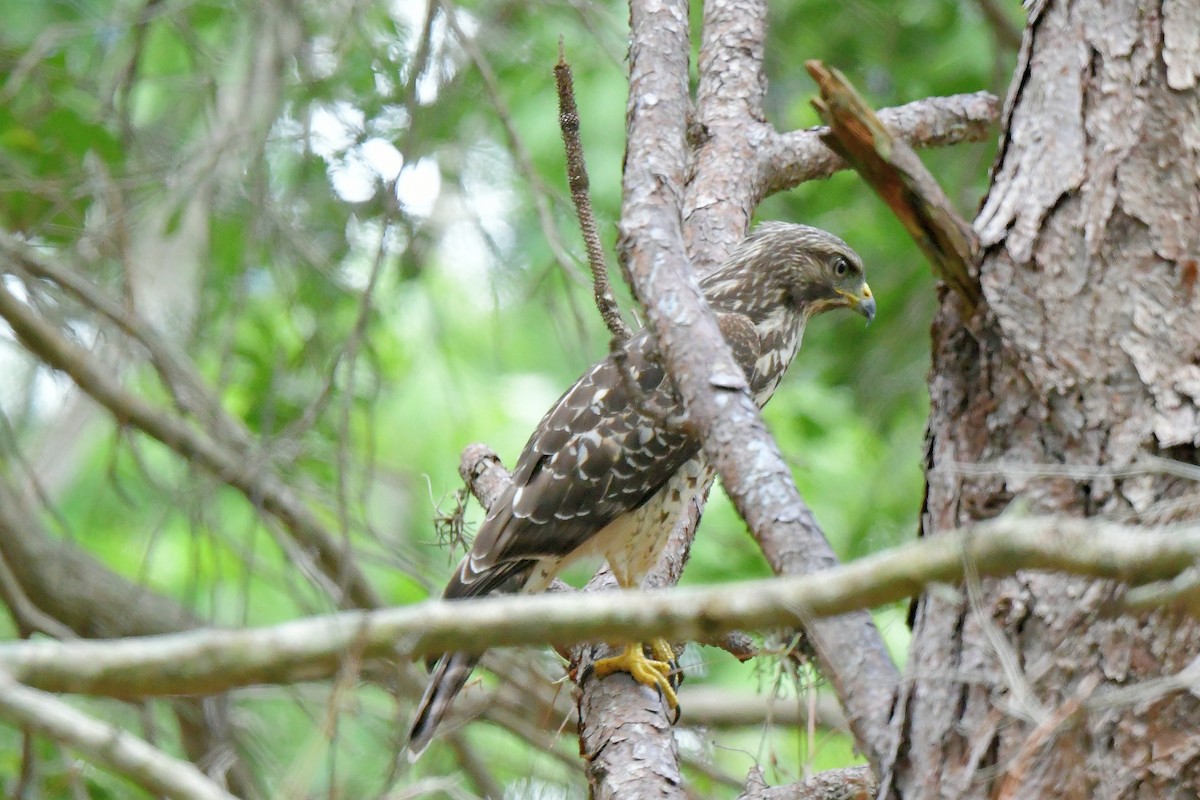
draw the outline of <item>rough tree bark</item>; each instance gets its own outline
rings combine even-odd
[[[981,279],[985,302],[964,326],[957,296],[946,292],[934,325],[924,536],[997,515],[1018,498],[1033,511],[1164,524],[1195,516],[1200,494],[1196,481],[1143,472],[1113,477],[1146,452],[1196,464],[1200,442],[1200,329],[1196,286],[1200,233],[1200,0],[1082,1],[1034,3],[1006,111],[1006,124],[989,194],[975,224],[984,246]],[[1200,793],[1200,699],[1187,691],[1145,691],[1133,701],[1115,703],[1115,689],[1183,671],[1200,649],[1197,623],[1158,612],[1135,617],[1111,611],[1119,590],[1112,583],[1044,574],[1022,574],[1013,579],[983,580],[961,594],[929,592],[918,604],[908,673],[894,722],[902,734],[885,783],[885,796],[910,798],[1195,797]],[[1070,465],[1057,475],[1045,465]]]

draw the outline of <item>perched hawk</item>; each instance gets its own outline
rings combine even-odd
[[[644,328],[625,342],[623,360],[609,356],[592,367],[547,411],[517,461],[510,487],[494,502],[472,545],[443,593],[447,599],[544,590],[567,564],[584,555],[605,556],[621,587],[637,587],[655,565],[677,517],[710,474],[699,441],[682,431],[686,414],[657,357],[651,333]],[[699,282],[760,408],[770,398],[798,349],[806,322],[814,315],[835,308],[852,308],[871,320],[876,308],[859,256],[840,239],[822,230],[794,224],[764,223],[736,247],[726,262]],[[476,663],[475,655],[446,654],[436,662],[409,735],[409,757],[419,756]],[[677,701],[667,676],[671,650],[663,641],[652,644],[656,660],[647,659],[640,644],[629,646],[621,656],[596,662],[597,675],[626,670],[644,684],[658,686],[672,707]]]

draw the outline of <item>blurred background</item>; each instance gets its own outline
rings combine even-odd
[[[544,410],[606,347],[566,186],[552,72],[560,35],[572,64],[595,208],[610,253],[620,204],[628,9],[621,3],[560,0],[473,3],[166,0],[0,1],[0,281],[88,354],[91,364],[157,409],[203,431],[212,424],[174,397],[149,361],[147,348],[62,285],[12,269],[14,251],[33,255],[73,275],[190,361],[214,399],[257,438],[255,464],[289,485],[352,552],[386,604],[409,604],[438,592],[460,551],[440,544],[436,519],[455,509],[459,452],[472,441],[489,443],[510,466]],[[0,324],[0,500],[30,520],[21,530],[85,553],[112,573],[174,601],[197,621],[229,626],[267,624],[337,609],[327,585],[299,560],[278,523],[218,478],[100,407]],[[921,502],[928,336],[936,290],[928,267],[901,227],[853,173],[844,173],[766,200],[757,216],[822,226],[849,241],[863,257],[880,312],[868,330],[856,315],[826,315],[809,327],[800,357],[765,413],[804,495],[845,560],[913,538]],[[1002,96],[1015,59],[1020,8],[990,0],[778,0],[771,4],[768,117],[781,131],[817,125],[804,60],[817,58],[844,71],[877,109],[937,95],[988,89]],[[414,701],[366,682],[349,693],[318,685],[237,692],[233,719],[259,794],[283,797],[369,797],[377,792]],[[405,779],[407,796],[477,796],[485,776],[463,777],[463,745],[480,757],[495,785],[508,797],[584,797],[572,725],[537,739],[496,724],[471,725],[453,745],[436,745]],[[730,797],[755,763],[775,782],[856,761],[846,736],[762,720],[715,730],[689,728],[685,698],[682,739],[696,796]],[[0,786],[28,797],[138,797],[126,781],[94,769],[50,742],[0,727]],[[689,689],[717,688],[729,705],[767,694],[785,706],[814,700],[810,678],[769,657],[743,665],[719,649],[691,647],[686,657]],[[705,585],[767,575],[764,559],[719,490],[714,491],[683,582]],[[971,217],[985,187],[995,142],[921,154],[962,212]],[[77,705],[179,751],[166,704],[81,700]],[[880,627],[899,660],[907,647],[905,607],[880,610]],[[561,677],[550,653],[510,654]],[[5,637],[29,633],[0,614]]]

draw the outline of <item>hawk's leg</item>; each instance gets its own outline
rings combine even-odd
[[[674,651],[666,640],[660,638],[653,640],[649,643],[656,659],[647,658],[640,643],[628,644],[620,655],[596,661],[593,668],[596,677],[601,678],[618,671],[630,674],[635,680],[644,685],[657,687],[672,710],[678,710],[678,698],[668,677],[673,669]]]

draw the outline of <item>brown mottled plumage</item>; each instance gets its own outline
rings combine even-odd
[[[655,564],[679,513],[710,475],[698,441],[683,433],[678,423],[687,418],[655,353],[651,333],[643,328],[624,344],[625,379],[613,355],[592,366],[546,413],[517,461],[511,485],[496,501],[443,594],[446,599],[543,590],[567,563],[587,554],[605,556],[621,586],[635,587]],[[815,314],[837,307],[851,307],[872,319],[876,305],[863,278],[861,259],[842,240],[817,228],[783,223],[762,223],[700,284],[760,407],[768,401],[798,349],[806,321]],[[420,754],[478,659],[474,656],[449,653],[437,661],[408,738],[411,759]],[[640,397],[632,397],[628,377],[635,379]]]

